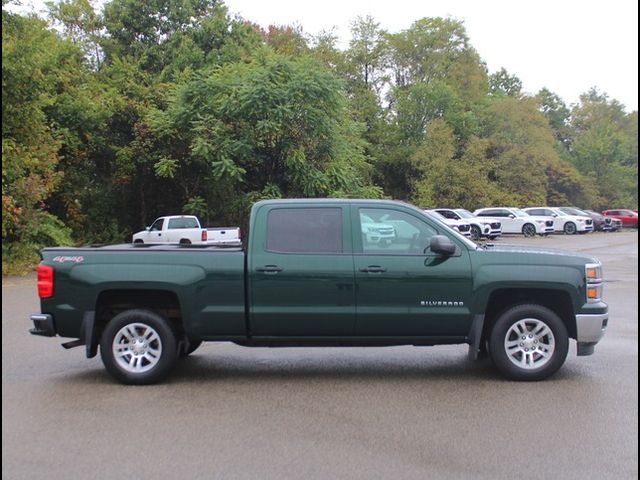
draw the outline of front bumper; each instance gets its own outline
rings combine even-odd
[[[33,335],[43,336],[50,337],[56,336],[56,332],[52,315],[39,313],[30,316],[30,319],[33,323],[34,327],[28,331]]]
[[[603,338],[608,325],[608,312],[599,314],[576,314],[576,327],[577,333],[576,337],[578,348],[577,352],[578,356],[593,355],[595,345]]]

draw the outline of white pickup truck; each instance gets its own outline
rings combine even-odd
[[[144,230],[134,234],[132,240],[134,244],[157,244],[216,245],[221,245],[236,246],[241,245],[240,231],[239,227],[206,228],[202,227],[196,216],[182,215],[166,216],[157,218],[152,224]]]

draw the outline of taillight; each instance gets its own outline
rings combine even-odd
[[[208,238],[207,234],[207,230],[205,229],[206,230],[202,230],[201,235],[201,241],[206,242]]]
[[[50,266],[40,264],[37,268],[37,282],[38,294],[40,298],[49,298],[53,296],[54,284],[54,268]]]

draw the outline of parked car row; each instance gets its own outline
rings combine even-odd
[[[589,210],[582,210],[575,207],[528,207],[523,209],[512,207],[494,207],[477,209],[473,212],[463,209],[440,208],[424,209],[429,215],[438,215],[441,220],[462,234],[475,240],[479,240],[484,238],[492,240],[503,234],[521,234],[525,236],[548,235],[553,233],[574,234],[582,234],[594,231],[618,231],[624,226],[637,227],[637,213],[630,210],[607,210],[602,214]]]
[[[577,233],[584,233],[593,231],[593,220],[588,216],[584,214],[581,215],[568,213],[556,207],[534,207],[522,209],[526,212],[531,215],[545,216],[553,218],[553,222],[554,232],[562,232],[571,235]]]
[[[593,220],[594,231],[619,231],[622,227],[622,223],[619,219],[608,216],[606,216],[594,211],[585,209],[581,210],[574,207],[559,207],[562,211],[570,214],[581,215],[585,214]]]

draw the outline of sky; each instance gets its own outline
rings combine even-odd
[[[503,67],[520,78],[525,92],[533,94],[546,87],[561,97],[568,105],[577,102],[580,94],[594,87],[625,105],[627,111],[638,110],[638,0],[575,1],[571,0],[425,0],[421,1],[399,0],[325,0],[312,2],[291,0],[224,0],[230,11],[264,27],[271,25],[299,24],[306,33],[315,34],[332,28],[340,40],[340,46],[347,46],[350,36],[349,25],[356,17],[370,15],[386,30],[393,33],[409,28],[414,21],[424,17],[450,17],[463,21],[471,42],[492,73]]]
[[[338,36],[340,47],[347,47],[350,36],[349,26],[356,17],[370,15],[386,30],[393,33],[408,28],[414,21],[424,17],[450,17],[463,21],[472,44],[486,63],[491,74],[503,67],[523,81],[523,91],[534,94],[544,87],[559,95],[569,105],[578,102],[580,94],[593,87],[624,104],[627,111],[638,110],[638,0],[535,0],[385,0],[327,0],[315,1],[293,0],[223,0],[230,12],[265,27],[271,24],[301,26],[305,32],[312,35],[331,30]],[[43,0],[22,0],[22,10],[34,5],[36,11],[42,10]],[[94,4],[103,4],[105,0],[94,0]]]

